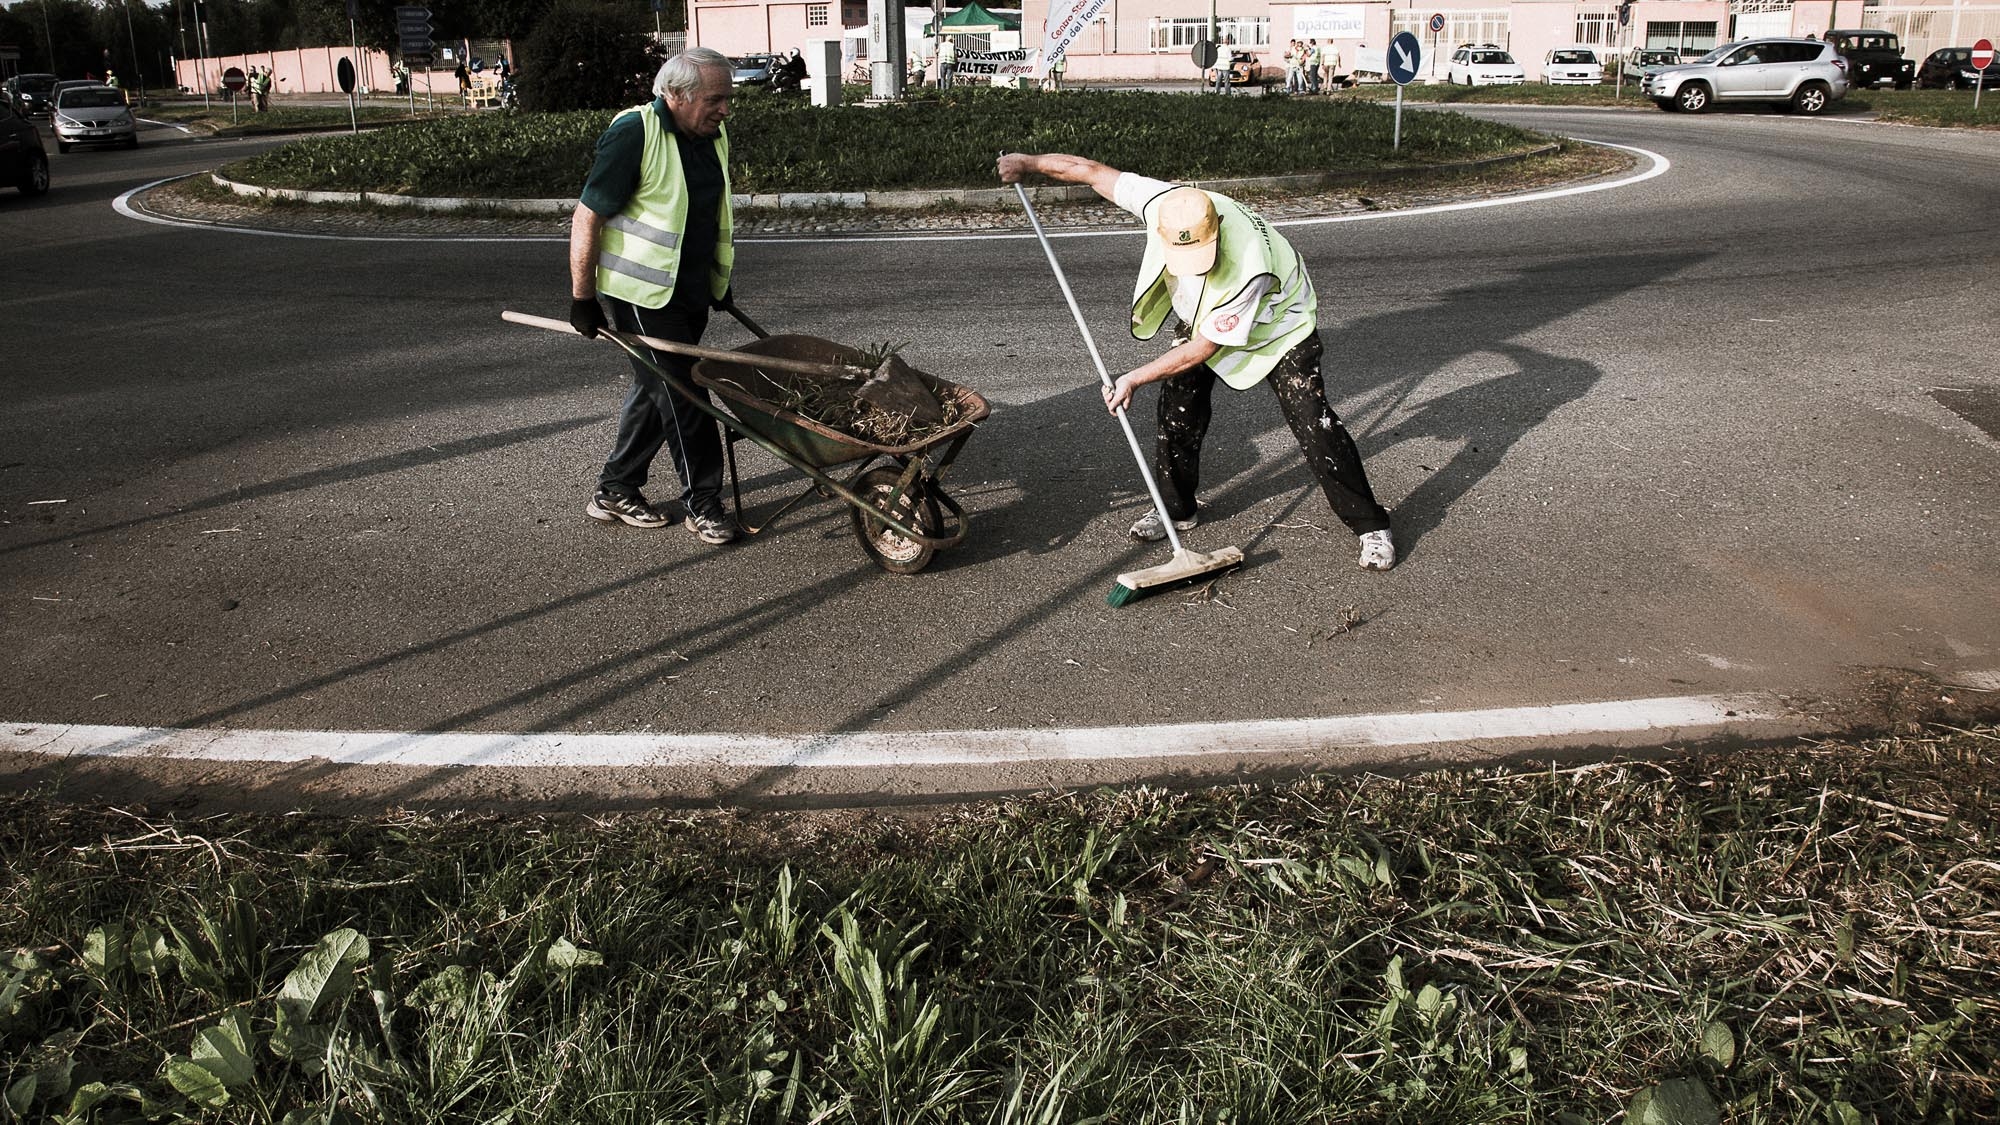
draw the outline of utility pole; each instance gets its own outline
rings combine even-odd
[[[48,69],[52,72],[57,71],[57,63],[53,41],[49,13],[50,0],[40,0],[41,11],[44,18],[45,36],[48,53]]]
[[[131,0],[121,0],[128,27],[128,41],[131,47],[134,75],[138,80],[140,105],[145,101],[146,85],[143,68],[137,49],[131,13]]]

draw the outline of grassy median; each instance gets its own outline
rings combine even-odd
[[[0,913],[12,952],[0,983],[5,1098],[16,1118],[108,1122],[175,1115],[242,1122],[1230,1122],[1599,1122],[1894,1122],[1991,1120],[2000,1070],[2000,736],[1978,729],[1657,761],[1314,779],[1284,786],[1050,796],[914,818],[853,814],[628,815],[598,818],[176,816],[143,810],[87,811],[28,797],[5,802]]]
[[[1393,111],[1359,100],[1265,98],[1244,107],[1239,100],[1159,93],[1095,92],[1051,97],[1033,92],[981,90],[939,96],[934,92],[898,107],[814,109],[802,99],[752,90],[739,96],[731,122],[733,187],[739,192],[824,192],[996,186],[992,161],[1001,150],[1077,152],[1163,178],[1184,179],[1411,167],[1528,151],[1551,141],[1527,131],[1451,113],[1405,113],[1400,148],[1392,148]],[[222,169],[230,178],[272,187],[486,197],[567,197],[582,183],[609,111],[556,114],[457,115],[350,136],[327,136],[297,142]]]

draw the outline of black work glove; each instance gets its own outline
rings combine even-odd
[[[581,335],[587,338],[595,337],[599,331],[609,326],[600,303],[595,297],[573,299],[569,317],[570,324]]]
[[[733,287],[731,287],[720,297],[711,299],[711,309],[718,310],[726,309],[733,305]]]

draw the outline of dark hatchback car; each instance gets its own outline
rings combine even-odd
[[[18,74],[4,82],[4,98],[0,98],[10,104],[16,113],[25,116],[48,115],[53,105],[53,92],[58,80],[57,75],[45,73]]]
[[[1925,58],[1918,69],[1915,82],[1919,88],[1946,88],[1969,89],[1980,83],[1981,72],[1971,64],[1971,47],[1939,48]],[[1983,86],[1987,89],[2000,88],[2000,58],[1984,67]]]
[[[43,194],[49,187],[49,162],[39,132],[33,124],[12,109],[11,105],[0,102],[0,185],[10,185],[31,196]]]

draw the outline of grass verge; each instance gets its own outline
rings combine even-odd
[[[206,107],[197,102],[175,102],[146,105],[138,115],[149,119],[183,125],[200,132],[218,136],[245,136],[315,131],[345,130],[350,126],[349,112],[345,106],[276,106],[264,113],[255,113],[243,104],[233,116],[227,102],[218,101]],[[428,111],[421,109],[412,114],[406,106],[363,105],[357,108],[354,120],[369,129],[448,115],[446,110]]]
[[[1096,92],[1049,98],[1033,92],[987,90],[920,97],[897,107],[815,109],[801,99],[748,90],[739,96],[731,125],[733,190],[744,193],[847,191],[996,186],[992,160],[1002,150],[1074,151],[1165,179],[1206,179],[1319,171],[1353,171],[1450,163],[1532,149],[1550,138],[1457,114],[1405,114],[1400,148],[1392,148],[1393,110],[1361,100],[1267,98],[1245,111],[1231,100],[1154,93]],[[611,116],[607,111],[574,113],[459,115],[351,136],[328,136],[297,142],[222,169],[230,179],[276,187],[490,197],[561,197],[575,194],[589,170],[595,143]]]
[[[236,1121],[632,1122],[637,1121],[993,1122],[1606,1121],[1904,1122],[1990,1120],[2000,1089],[2000,862],[1995,862],[2000,736],[1981,729],[1650,762],[1314,779],[1291,785],[1182,792],[1142,789],[1015,801],[912,820],[864,816],[394,817],[372,822],[304,816],[183,819],[17,798],[2,804],[0,909],[13,950],[0,980],[5,1099],[17,1117],[106,1122],[179,1115]]]

